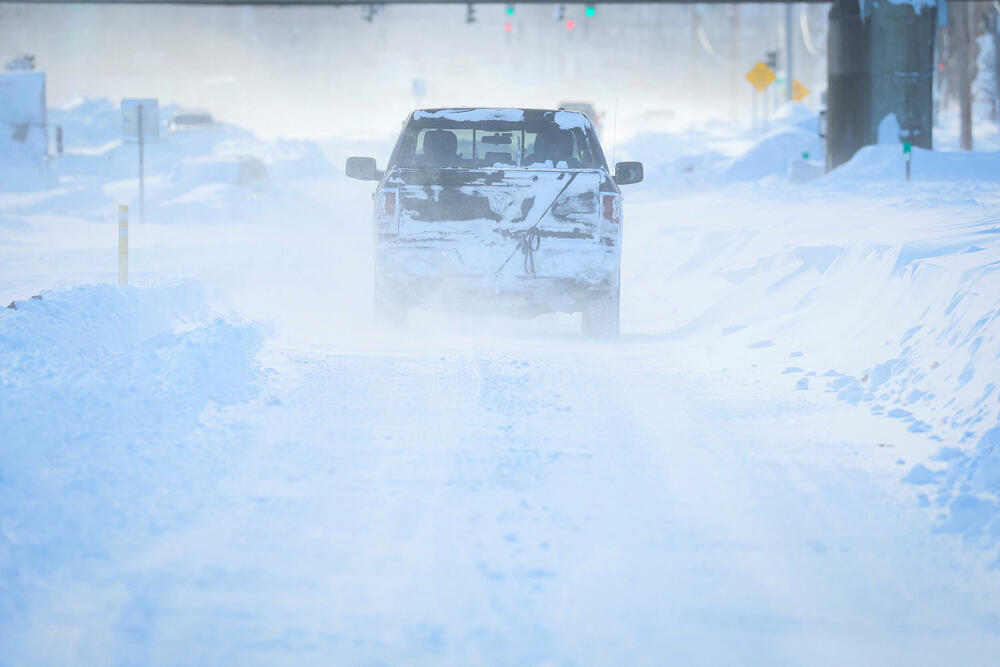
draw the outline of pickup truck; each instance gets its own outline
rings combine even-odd
[[[611,175],[591,121],[583,113],[561,110],[493,108],[453,108],[415,110],[406,121],[384,171],[372,157],[348,157],[345,170],[349,177],[377,182],[374,198],[375,312],[382,321],[403,324],[409,306],[469,310],[478,306],[524,316],[555,312],[581,312],[583,333],[597,337],[616,337],[619,329],[619,281],[623,219],[620,186],[641,181],[644,175],[641,162],[619,162]]]

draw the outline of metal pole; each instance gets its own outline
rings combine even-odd
[[[128,285],[128,207],[125,205],[119,205],[118,253],[118,282],[119,286],[124,286]]]
[[[761,126],[765,133],[769,127],[769,116],[771,104],[771,100],[774,90],[774,86],[768,86],[761,94],[762,103]]]
[[[785,42],[786,64],[786,101],[790,102],[793,101],[793,68],[792,9],[793,5],[790,3],[786,3],[784,8],[785,16]]]
[[[144,105],[138,105],[138,119],[137,123],[138,135],[139,165],[139,187],[140,223],[144,223],[144,142],[143,125]]]

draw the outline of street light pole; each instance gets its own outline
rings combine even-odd
[[[793,54],[792,50],[793,46],[792,31],[792,3],[786,3],[784,7],[785,17],[785,32],[786,86],[785,95],[786,101],[793,102]]]

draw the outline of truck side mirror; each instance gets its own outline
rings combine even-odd
[[[642,162],[618,162],[615,166],[615,171],[614,180],[616,184],[621,185],[634,184],[642,181],[644,177],[644,172]]]
[[[381,177],[376,164],[376,160],[371,157],[348,157],[346,163],[346,175],[351,178],[368,181],[378,181]]]

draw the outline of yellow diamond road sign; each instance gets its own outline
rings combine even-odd
[[[775,73],[763,62],[759,62],[746,74],[746,78],[757,91],[762,92],[775,81],[776,77]]]
[[[792,94],[794,102],[801,102],[810,92],[799,80],[793,80]]]

